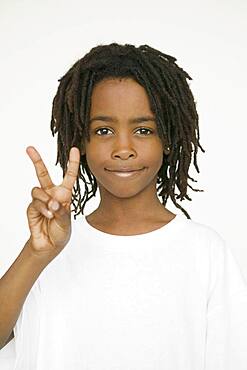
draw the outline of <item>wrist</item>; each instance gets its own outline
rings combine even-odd
[[[32,242],[31,235],[30,237],[26,243],[24,249],[25,249],[27,258],[31,259],[34,263],[37,263],[45,266],[56,256],[52,256],[50,252],[44,251],[38,251],[33,247]]]

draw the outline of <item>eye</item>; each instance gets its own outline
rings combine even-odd
[[[148,135],[153,133],[153,131],[151,129],[143,127],[142,127],[137,130],[136,131],[136,132],[142,130],[146,131],[147,132],[148,130],[149,134],[145,134],[144,136],[148,136]],[[109,128],[103,127],[101,128],[100,128],[96,130],[95,131],[96,134],[100,131],[104,130],[109,131],[111,131]],[[104,134],[100,134],[99,136],[105,136]]]
[[[148,131],[152,134],[153,132],[151,129],[142,127],[143,128],[139,128],[137,131],[141,130]],[[147,136],[146,134],[145,136]],[[148,133],[148,135],[149,135],[149,134]]]
[[[98,131],[105,130],[109,130],[109,129],[105,127],[101,127],[103,128],[100,128],[96,130],[95,131],[96,135]],[[98,136],[103,136],[101,134]],[[104,137],[104,134],[103,135]]]

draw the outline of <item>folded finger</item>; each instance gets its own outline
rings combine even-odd
[[[32,198],[34,199],[38,199],[46,203],[52,198],[46,193],[44,189],[36,187],[34,187],[31,192]]]
[[[53,213],[47,208],[47,204],[43,202],[38,199],[34,199],[32,202],[32,205],[34,209],[47,218],[50,219],[54,217]]]
[[[55,199],[49,196],[42,188],[34,187],[32,190],[32,197],[35,201],[36,199],[41,201],[44,203],[46,203],[48,208],[53,212],[53,211],[57,211],[60,207],[60,203]]]

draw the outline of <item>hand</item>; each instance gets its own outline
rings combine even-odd
[[[70,210],[72,194],[72,190],[77,177],[80,161],[80,152],[78,148],[74,147],[70,149],[68,168],[61,185],[57,186],[53,184],[46,167],[38,151],[34,147],[30,146],[25,149],[34,165],[39,182],[41,186],[32,188],[32,200],[27,209],[27,214],[29,227],[31,234],[29,241],[29,246],[34,253],[40,256],[48,257],[52,259],[57,256],[69,241],[71,233],[71,212]],[[51,207],[55,203],[55,208]]]

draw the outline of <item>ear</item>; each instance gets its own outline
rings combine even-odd
[[[168,146],[167,148],[163,148],[165,149],[163,150],[165,154],[165,155],[169,155],[170,153],[170,149]]]

